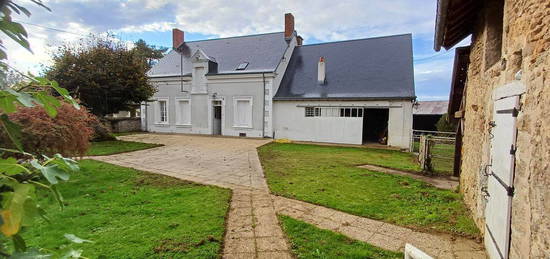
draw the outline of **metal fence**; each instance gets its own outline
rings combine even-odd
[[[419,160],[424,170],[427,171],[438,174],[447,175],[451,175],[453,171],[456,133],[452,132],[424,131],[420,130],[413,130],[413,132],[410,151],[418,154]]]

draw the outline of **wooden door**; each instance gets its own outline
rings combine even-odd
[[[496,100],[494,104],[494,126],[491,130],[491,163],[487,186],[488,196],[485,212],[486,223],[485,232],[485,245],[490,258],[496,258],[507,259],[509,251],[510,239],[511,204],[514,191],[513,183],[515,162],[516,140],[516,119],[518,112],[519,96],[513,96]]]

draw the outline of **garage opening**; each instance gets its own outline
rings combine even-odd
[[[363,144],[373,143],[377,143],[387,145],[388,127],[389,109],[364,109],[363,124],[363,129],[362,136]]]

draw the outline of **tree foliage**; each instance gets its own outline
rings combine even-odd
[[[445,132],[455,132],[457,127],[456,123],[453,123],[452,120],[451,122],[447,113],[446,113],[444,114],[443,114],[436,124],[436,127],[438,131]]]
[[[78,45],[67,44],[59,48],[53,57],[53,66],[46,70],[47,78],[57,81],[61,87],[68,89],[71,95],[80,99],[83,105],[89,108],[92,113],[101,116],[129,109],[134,105],[147,100],[154,94],[155,89],[148,81],[146,74],[147,66],[138,55],[136,51],[129,50],[125,45],[109,36],[103,37],[91,36],[80,41]]]
[[[90,114],[85,108],[77,109],[67,103],[63,103],[57,110],[57,115],[53,117],[48,116],[45,110],[42,106],[28,107],[22,107],[16,112],[9,115],[9,119],[21,127],[23,149],[27,152],[35,154],[45,154],[51,157],[57,153],[72,157],[84,155],[89,147],[89,141],[93,133],[93,125],[99,123],[96,117]],[[6,141],[7,137],[2,133],[2,141]]]
[[[139,39],[138,41],[134,42],[134,47],[132,50],[138,58],[143,61],[148,71],[156,62],[158,60],[162,58],[168,49],[169,48],[163,47],[159,47],[154,45],[150,45],[146,43],[143,39]]]
[[[62,88],[55,82],[40,77],[26,76],[29,81],[16,88],[7,87],[4,81],[0,79],[0,127],[5,134],[9,141],[0,142],[0,232],[3,236],[0,240],[0,257],[7,258],[48,258],[55,253],[58,257],[69,258],[81,258],[81,251],[76,251],[68,247],[55,251],[50,251],[46,254],[43,250],[34,248],[28,249],[24,240],[20,233],[24,227],[29,227],[35,223],[35,218],[40,217],[49,220],[46,216],[44,211],[38,203],[36,197],[36,188],[42,188],[50,191],[62,208],[63,200],[56,186],[61,181],[65,181],[69,179],[70,174],[79,170],[78,163],[73,160],[57,154],[50,156],[44,154],[36,155],[24,151],[22,141],[23,134],[19,125],[11,120],[9,116],[21,107],[30,107],[41,106],[47,116],[54,117],[58,116],[58,110],[62,105],[62,101],[50,95],[53,91],[62,98],[64,102],[72,104],[74,108],[79,109],[79,106],[66,89]],[[22,25],[12,20],[12,13],[30,16],[31,14],[26,8],[20,5],[13,0],[0,0],[0,31],[21,46],[30,51],[27,32]],[[0,75],[5,75],[8,68],[7,59],[4,42],[0,41]],[[5,241],[11,239],[15,251],[8,251]],[[30,0],[30,2],[49,10],[40,0]],[[12,145],[15,149],[8,148],[8,144]],[[75,241],[68,236],[67,240]]]

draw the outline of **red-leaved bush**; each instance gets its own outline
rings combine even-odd
[[[63,103],[58,109],[58,115],[53,118],[47,115],[43,107],[37,106],[28,108],[24,107],[19,108],[18,111],[9,115],[10,120],[20,125],[22,132],[22,143],[25,151],[31,153],[51,155],[59,153],[65,156],[83,156],[89,148],[89,141],[93,133],[92,127],[95,123],[99,123],[98,119],[93,115],[89,113],[87,109],[83,107],[76,109],[71,104]],[[4,143],[9,142],[5,133],[2,133],[2,140]]]

